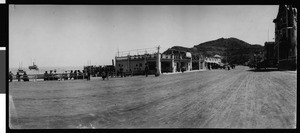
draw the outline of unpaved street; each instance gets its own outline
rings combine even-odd
[[[238,66],[234,69],[229,71],[223,70],[212,70],[168,75],[164,75],[157,77],[152,76],[147,77],[141,76],[121,78],[112,78],[107,81],[95,78],[90,81],[81,80],[73,81],[63,81],[31,82],[27,83],[21,82],[15,82],[9,83],[10,106],[11,120],[11,128],[103,128],[191,128],[296,128],[296,73],[285,71],[269,71],[259,72],[249,71],[249,67]]]

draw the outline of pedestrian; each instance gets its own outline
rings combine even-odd
[[[13,74],[10,70],[9,75],[9,81],[12,82],[13,78]]]
[[[70,73],[69,79],[72,80],[70,79],[74,79],[73,70],[71,70]]]
[[[58,80],[59,78],[58,73],[57,75],[56,71],[55,69],[53,74],[54,80]]]
[[[123,68],[121,67],[120,70],[120,74],[122,78],[123,76]]]
[[[24,72],[23,77],[23,81],[25,82],[29,81],[28,74],[27,76],[26,72]]]
[[[145,65],[145,73],[146,77],[148,77],[148,73],[149,69],[147,62]],[[131,72],[131,69],[130,70]]]
[[[108,68],[105,69],[105,74],[108,81],[109,76],[109,72]]]
[[[78,79],[82,79],[82,72],[79,70],[77,70],[78,74]]]
[[[101,75],[103,80],[105,80],[106,77],[108,81],[108,72],[106,68],[103,68],[102,73]]]
[[[74,80],[78,78],[77,75],[77,70],[74,70],[74,74],[73,72],[74,76]]]
[[[85,68],[83,71],[83,79],[87,79],[87,70]]]
[[[48,80],[53,80],[54,79],[53,76],[52,70],[50,70],[49,77],[50,79]]]
[[[130,69],[129,71],[132,78],[133,75],[133,72],[131,68]]]
[[[87,80],[90,80],[91,74],[91,67],[88,67],[87,72]]]
[[[47,71],[45,71],[44,76],[44,81],[48,80],[48,75]]]
[[[63,78],[64,80],[68,80],[68,75],[66,70],[63,74]]]
[[[20,76],[19,72],[17,72],[16,77],[18,80],[18,82],[20,82],[20,78],[21,74]]]

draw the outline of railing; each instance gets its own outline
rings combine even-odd
[[[135,49],[124,51],[120,51],[116,52],[116,57],[121,57],[131,55],[129,56],[137,55],[152,54],[157,53],[157,47],[153,47],[151,48]]]

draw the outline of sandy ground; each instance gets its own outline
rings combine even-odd
[[[271,71],[259,72],[249,71],[248,67],[238,66],[234,69],[229,71],[221,70],[202,71],[178,74],[164,75],[157,77],[152,76],[146,77],[141,76],[121,78],[114,78],[104,81],[102,79],[94,78],[90,81],[83,80],[71,81],[23,82],[15,82],[9,83],[10,107],[10,127],[15,129],[50,128],[296,128],[296,73],[284,71]]]

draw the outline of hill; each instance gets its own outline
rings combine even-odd
[[[203,55],[207,57],[211,57],[217,54],[223,57],[227,57],[227,62],[237,64],[243,64],[248,61],[253,54],[258,52],[263,51],[264,47],[260,45],[256,44],[250,44],[244,41],[240,40],[236,38],[221,38],[219,39],[210,41],[199,44],[191,48],[188,48],[180,46],[174,46],[170,49],[173,49],[183,51],[190,52],[194,55],[198,55],[199,54]],[[163,53],[171,53],[171,50],[167,50]],[[226,62],[226,58],[224,58],[223,61]]]

